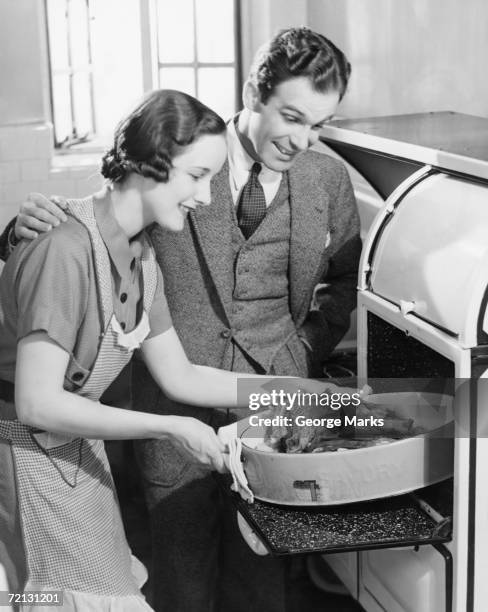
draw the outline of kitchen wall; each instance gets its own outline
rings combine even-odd
[[[349,91],[340,108],[341,114],[349,117],[372,116],[442,110],[448,110],[488,117],[488,83],[484,58],[488,57],[488,3],[484,0],[407,0],[307,0],[307,19],[310,26],[328,36],[346,52],[353,66]]]
[[[308,25],[308,9],[307,0],[241,0],[242,12],[242,50],[243,76],[245,77],[249,69],[254,54],[257,49],[280,29],[292,26]]]

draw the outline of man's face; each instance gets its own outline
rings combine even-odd
[[[281,172],[290,168],[298,154],[304,151],[317,142],[321,128],[335,113],[339,100],[339,93],[335,91],[324,93],[315,91],[307,77],[297,77],[280,83],[266,102],[262,103],[257,97],[246,105],[250,111],[250,115],[247,135],[250,139],[259,158],[270,169]]]

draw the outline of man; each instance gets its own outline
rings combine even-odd
[[[244,110],[228,124],[228,161],[212,183],[212,206],[192,213],[184,231],[176,235],[155,226],[151,231],[175,328],[192,362],[238,371],[306,376],[321,375],[323,362],[348,328],[350,311],[354,308],[360,247],[359,224],[353,193],[346,170],[339,161],[308,149],[317,142],[321,126],[332,117],[347,85],[350,67],[344,55],[326,38],[306,28],[292,28],[281,32],[258,52],[243,90]],[[284,565],[280,560],[253,555],[238,533],[235,513],[227,504],[211,475],[202,471],[166,441],[139,441],[136,448],[150,514],[154,557],[153,578],[155,609],[186,612],[286,611]],[[216,427],[239,418],[234,414],[175,404],[162,395],[143,366],[136,363],[133,375],[133,397],[135,409],[194,416]],[[49,223],[57,223],[46,210],[50,205],[44,199],[37,214],[27,202],[15,230],[21,236],[31,227],[42,229],[30,216],[38,214]]]

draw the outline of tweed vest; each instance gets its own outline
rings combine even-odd
[[[269,372],[274,356],[295,330],[289,306],[289,281],[288,277],[290,230],[290,207],[287,175],[284,175],[277,194],[269,206],[265,217],[251,237],[246,241],[238,227],[235,209],[233,209],[232,244],[234,255],[234,281],[231,318],[232,339],[222,366],[237,371],[247,370],[245,362],[249,357],[260,365],[265,372]],[[248,371],[256,371],[252,368]]]

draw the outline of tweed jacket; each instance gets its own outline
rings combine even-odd
[[[342,162],[318,152],[308,151],[299,156],[288,173],[291,223],[289,275],[290,311],[298,333],[306,338],[318,360],[323,361],[345,333],[349,325],[349,317],[356,304],[357,273],[361,246],[357,208],[348,174]],[[219,367],[229,338],[233,283],[233,257],[231,240],[232,200],[229,184],[229,168],[226,162],[222,169],[214,178],[211,185],[212,203],[189,214],[188,222],[182,232],[173,233],[154,225],[149,232],[163,273],[166,294],[175,327],[190,360],[196,363]]]

